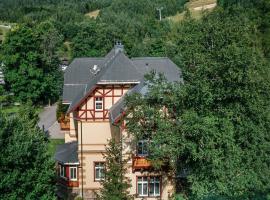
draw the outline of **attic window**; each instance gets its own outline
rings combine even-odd
[[[101,97],[96,97],[95,100],[95,110],[103,110],[103,98]]]

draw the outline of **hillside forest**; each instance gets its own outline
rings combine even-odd
[[[35,199],[40,196],[46,199],[54,199],[53,165],[44,150],[48,142],[46,138],[36,136],[33,141],[28,139],[41,132],[35,126],[36,121],[28,120],[35,117],[29,107],[44,105],[61,100],[63,77],[63,73],[58,66],[65,61],[70,62],[77,57],[97,57],[106,55],[116,42],[120,41],[124,44],[126,53],[129,57],[146,56],[168,57],[180,67],[183,73],[184,83],[169,84],[162,75],[148,74],[149,92],[145,97],[138,95],[127,96],[126,106],[133,117],[126,118],[128,131],[138,139],[148,137],[152,142],[150,146],[151,160],[157,169],[162,168],[163,162],[169,163],[171,172],[177,177],[182,170],[188,169],[187,178],[179,180],[179,187],[175,195],[175,199],[240,199],[261,199],[265,200],[270,198],[270,80],[270,0],[262,0],[118,0],[0,0],[0,67],[5,76],[5,85],[0,85],[0,144],[7,145],[9,149],[0,151],[0,199]],[[38,174],[38,170],[29,171],[19,182],[29,181],[27,186],[16,188],[16,178],[20,177],[23,162],[28,163],[26,168],[40,167],[46,175],[44,179],[39,176],[36,182],[30,180]],[[4,107],[12,105],[17,102],[27,107],[27,114],[13,113],[13,118],[4,112]],[[206,2],[216,3],[215,8],[203,10],[194,14],[188,5]],[[27,145],[18,156],[15,152],[21,148],[19,144],[13,148],[16,137]],[[160,110],[165,106],[169,115],[163,119]],[[10,153],[16,155],[17,161],[13,164],[12,155],[4,156]],[[14,164],[16,173],[12,173],[8,167]],[[29,164],[28,159],[35,159],[34,167]],[[26,123],[30,128],[31,134],[26,134]],[[39,167],[40,159],[45,159],[44,166]],[[158,9],[162,8],[161,21]],[[7,185],[14,185],[12,192]],[[42,143],[40,147],[36,147],[36,142]],[[24,138],[20,130],[28,136]],[[143,115],[144,123],[140,123]],[[19,120],[17,125],[13,119]],[[31,148],[37,149],[33,153]]]

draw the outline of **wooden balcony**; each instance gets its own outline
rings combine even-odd
[[[58,121],[60,125],[61,130],[70,130],[70,118],[67,116],[62,116]]]
[[[133,171],[138,170],[144,170],[144,169],[146,170],[150,168],[151,168],[151,162],[144,157],[134,156],[132,159],[132,165]]]

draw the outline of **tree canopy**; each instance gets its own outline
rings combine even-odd
[[[59,60],[56,54],[57,47],[62,40],[62,37],[50,22],[44,22],[35,27],[25,24],[19,25],[12,30],[8,35],[1,49],[2,59],[4,65],[3,69],[5,76],[6,85],[10,91],[14,93],[18,100],[22,102],[26,102],[30,100],[34,103],[48,103],[49,100],[53,101],[58,99],[61,89],[62,76],[59,67]]]
[[[35,199],[50,200],[55,199],[54,176],[55,176],[54,163],[51,157],[48,153],[47,147],[48,141],[43,132],[37,128],[36,124],[37,122],[37,117],[32,109],[26,109],[15,115],[9,116],[0,113],[0,144],[2,148],[0,150],[0,174],[1,178],[0,183],[0,199],[12,200],[19,199],[37,200]]]
[[[270,81],[269,64],[264,56],[261,45],[262,39],[256,35],[259,25],[247,15],[244,9],[237,7],[226,10],[219,9],[206,16],[200,22],[189,18],[180,24],[177,28],[173,42],[175,46],[175,60],[183,71],[184,83],[168,83],[164,78],[154,75],[150,76],[148,83],[148,92],[145,96],[135,95],[127,98],[127,105],[130,114],[127,118],[128,131],[139,139],[147,137],[151,140],[150,147],[150,158],[158,168],[169,161],[177,177],[184,170],[188,171],[187,181],[189,186],[185,192],[189,194],[190,198],[200,199],[209,198],[216,199],[220,198],[231,199],[254,199],[256,195],[265,195],[269,192],[270,184],[269,151],[270,109]]]

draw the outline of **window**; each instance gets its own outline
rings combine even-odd
[[[140,140],[139,142],[138,140],[137,149],[137,155],[140,156],[147,156],[148,154],[148,141],[146,140]]]
[[[60,176],[64,178],[66,177],[66,173],[65,166],[64,165],[60,165]]]
[[[103,110],[103,98],[101,97],[96,97],[95,100],[95,110]]]
[[[149,190],[149,196],[160,196],[160,177],[150,177]]]
[[[70,180],[75,181],[77,180],[77,167],[72,167],[68,168],[70,169]]]
[[[144,196],[148,196],[153,197],[160,196],[161,187],[160,180],[162,178],[158,177],[148,177],[144,176],[146,177],[138,177],[137,182],[137,192],[138,196],[142,197]]]
[[[148,177],[138,177],[138,195],[141,196],[148,196]]]
[[[104,162],[95,162],[94,165],[94,179],[95,181],[99,181],[104,180],[105,175],[104,172],[105,166]]]

